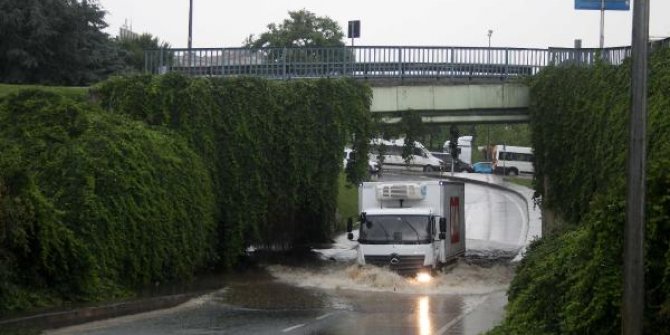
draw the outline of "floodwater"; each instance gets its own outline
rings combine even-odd
[[[466,222],[467,246],[466,257],[444,272],[438,272],[429,283],[419,283],[413,278],[402,277],[385,269],[355,265],[356,242],[347,240],[345,235],[338,236],[331,248],[314,250],[314,260],[302,265],[266,264],[227,279],[222,289],[174,308],[92,323],[48,332],[52,334],[477,334],[491,328],[502,318],[506,297],[505,292],[515,272],[510,262],[528,242],[528,216],[525,205],[520,198],[506,192],[482,186],[466,184]]]

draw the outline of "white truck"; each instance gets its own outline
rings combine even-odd
[[[363,265],[368,264],[385,267],[403,274],[412,274],[429,273],[465,254],[465,242],[464,187],[463,182],[443,181],[430,181],[392,182],[365,182],[359,186],[359,201],[360,223],[357,256],[357,263]],[[353,220],[349,219],[347,227],[349,239],[353,239]]]
[[[458,138],[457,147],[461,149],[459,156],[459,159],[468,164],[472,164],[472,148],[473,136],[462,136]],[[450,141],[448,140],[444,143],[443,150],[444,153],[450,153],[450,147],[449,149]]]

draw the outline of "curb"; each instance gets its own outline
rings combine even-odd
[[[101,320],[156,310],[174,307],[207,292],[196,292],[142,299],[111,304],[102,306],[86,307],[69,310],[38,314],[16,318],[0,320],[0,329],[11,330],[29,329],[33,330],[54,329]]]

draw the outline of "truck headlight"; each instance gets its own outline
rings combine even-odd
[[[416,279],[418,283],[427,283],[431,281],[432,280],[432,276],[429,273],[425,272],[420,272],[416,274]]]

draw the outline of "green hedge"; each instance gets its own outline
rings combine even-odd
[[[111,115],[94,106],[44,91],[28,90],[6,97],[0,105],[0,192],[0,313],[43,304],[53,304],[63,297],[68,300],[107,298],[139,285],[188,278],[197,270],[216,261],[215,243],[216,229],[214,218],[215,203],[209,174],[202,160],[187,144],[185,140],[169,131],[151,128],[125,117]]]
[[[621,317],[623,234],[625,220],[626,174],[627,164],[630,63],[618,67],[601,64],[590,68],[571,66],[547,68],[534,79],[531,86],[531,128],[536,161],[536,184],[545,197],[544,206],[555,211],[565,223],[562,231],[545,237],[530,247],[510,288],[506,319],[492,334],[608,334],[620,332]],[[670,50],[656,50],[650,62],[648,136],[645,264],[645,328],[647,333],[670,334],[670,179],[670,108]],[[548,189],[544,190],[544,177],[548,179]]]

